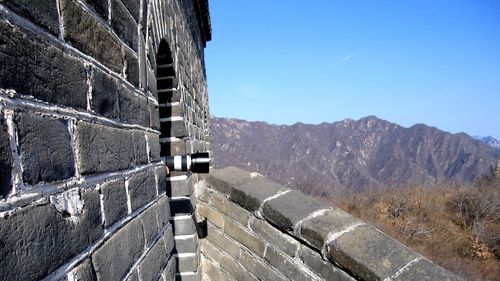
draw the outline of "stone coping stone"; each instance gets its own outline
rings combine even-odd
[[[266,199],[288,189],[264,177],[259,176],[241,185],[234,186],[233,190],[230,196],[230,198],[232,201],[237,203],[249,210],[254,211],[258,210],[261,205],[264,201]]]
[[[331,206],[325,204],[313,198],[302,193],[302,192],[293,190],[282,195],[265,202],[263,208],[263,214],[266,219],[279,228],[284,231],[293,231],[295,225],[300,221],[306,218],[311,214],[317,211],[324,209],[331,208]]]
[[[394,281],[429,281],[438,280],[443,281],[466,280],[454,274],[441,267],[437,266],[429,260],[422,259],[409,266],[404,270],[396,277],[391,279]]]
[[[372,227],[366,225],[362,225],[355,228],[351,231],[345,233],[334,240],[328,246],[329,250],[327,254],[330,261],[334,262],[347,269],[355,275],[364,280],[383,280],[396,274],[402,268],[420,256],[400,243]]]
[[[225,194],[230,195],[235,185],[240,185],[251,179],[251,173],[235,167],[227,167],[227,168],[216,170],[212,170],[209,175],[208,184],[211,187]]]

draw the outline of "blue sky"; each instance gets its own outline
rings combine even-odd
[[[455,133],[464,132],[475,135],[500,137],[500,0],[429,0],[342,1],[322,0],[308,1],[286,0],[209,0],[213,37],[205,49],[209,91],[209,99],[212,115],[281,124],[334,122],[346,118],[358,119],[372,114],[407,127],[417,123],[423,123]]]

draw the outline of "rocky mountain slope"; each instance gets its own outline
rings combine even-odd
[[[213,153],[216,167],[235,166],[258,172],[286,185],[304,190],[308,193],[323,196],[333,196],[339,192],[358,192],[383,186],[414,183],[428,185],[437,183],[452,182],[460,183],[471,182],[484,175],[490,174],[500,155],[499,151],[463,133],[451,134],[423,124],[419,124],[406,128],[372,116],[357,120],[347,119],[339,122],[310,125],[299,123],[290,126],[269,124],[262,122],[248,122],[243,120],[219,118],[212,118]]]
[[[497,149],[500,149],[500,140],[496,139],[495,138],[491,136],[485,137],[479,137],[475,136],[474,138],[483,142]]]

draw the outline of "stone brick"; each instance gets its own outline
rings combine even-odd
[[[251,179],[250,173],[241,169],[234,167],[227,167],[227,168],[216,170],[212,170],[210,174],[209,173],[208,184],[209,186],[227,195],[230,195],[235,186],[243,184]]]
[[[93,69],[91,82],[92,86],[92,92],[91,109],[96,113],[100,115],[114,120],[118,120],[119,116],[119,111],[118,94],[119,94],[117,82],[114,78],[108,75],[97,69]]]
[[[148,90],[157,98],[158,98],[157,85],[156,81],[156,77],[152,68],[147,67],[146,71],[147,77],[147,90]]]
[[[394,274],[401,268],[417,257],[415,253],[396,241],[372,227],[366,226],[358,226],[353,230],[342,235],[330,243],[328,255],[329,260],[336,263],[345,268],[360,278],[368,280],[381,280],[390,277]]]
[[[73,44],[77,48],[90,55],[111,69],[116,72],[121,73],[123,68],[122,47],[116,37],[111,33],[95,18],[83,10],[83,8],[73,0],[60,0],[62,22],[65,32],[65,39]],[[53,73],[51,77],[57,77]]]
[[[16,13],[45,28],[57,36],[59,33],[59,26],[58,19],[57,4],[56,0],[0,0],[0,4],[2,4],[8,7]]]
[[[199,203],[197,207],[197,212],[199,216],[206,217],[208,220],[210,222],[216,226],[220,228],[224,228],[224,225],[225,221],[223,216],[216,210],[203,203]]]
[[[219,230],[210,224],[208,224],[207,239],[210,242],[219,249],[225,252],[236,260],[239,256],[239,252],[240,250],[238,245],[234,242],[228,238]]]
[[[150,245],[157,236],[158,236],[159,232],[159,227],[156,209],[154,204],[153,206],[151,206],[142,213],[141,214],[139,218],[140,218],[144,232],[144,236],[146,240],[146,245]]]
[[[201,253],[211,260],[219,264],[221,256],[223,255],[221,250],[215,247],[212,243],[205,239],[202,239],[200,242],[201,249]]]
[[[180,91],[176,89],[168,88],[167,89],[158,87],[158,93],[157,91],[159,105],[160,104],[165,104],[175,102],[180,102],[182,97]],[[160,85],[155,83],[155,87],[156,86]],[[148,77],[149,79],[149,75],[148,73]]]
[[[245,226],[247,225],[251,215],[247,210],[231,202],[227,198],[220,196],[213,196],[211,201],[211,205],[217,207],[221,210],[223,214],[235,220]]]
[[[12,174],[11,170],[12,168],[12,153],[10,149],[10,140],[7,129],[5,121],[3,118],[3,113],[4,112],[0,111],[0,199],[8,195],[12,188],[12,184],[11,180]]]
[[[226,271],[233,276],[237,280],[256,281],[259,280],[252,275],[246,270],[236,261],[230,257],[225,255],[224,254],[221,258],[221,260],[220,267],[224,270]]]
[[[295,257],[296,251],[300,244],[298,241],[292,238],[288,235],[278,230],[264,220],[258,219],[253,216],[250,220],[250,228],[266,242],[269,243],[276,248],[280,250],[291,257]]]
[[[265,260],[268,261],[271,265],[288,278],[292,280],[302,280],[306,281],[316,279],[299,267],[299,264],[294,263],[294,262],[273,248],[269,246],[266,252]]]
[[[137,25],[134,19],[120,0],[111,0],[111,26],[122,40],[131,48],[135,51],[139,50],[138,49],[138,38]]]
[[[140,281],[137,269],[134,269],[133,271],[127,279],[127,281]],[[79,279],[78,281],[80,281]]]
[[[53,205],[49,203],[40,205],[36,204],[19,209],[5,217],[0,219],[0,268],[4,269],[0,277],[3,280],[34,280],[43,278],[96,241],[103,233],[101,222],[99,196],[98,192],[94,190],[81,190],[80,201],[82,208],[80,213],[72,214],[64,210],[59,210]]]
[[[164,121],[160,121],[160,129],[161,133],[160,137],[164,138],[165,137],[182,137],[187,136],[187,130],[186,125],[184,120]]]
[[[119,180],[117,181],[112,181],[105,183],[101,186],[101,192],[103,196],[104,214],[105,221],[104,226],[108,227],[126,216],[128,212],[127,207],[127,197],[124,180]]]
[[[157,181],[157,185],[159,192],[160,196],[162,194],[165,194],[166,190],[167,183],[166,180],[166,174],[165,167],[162,165],[155,168],[155,172]]]
[[[174,236],[175,243],[175,247],[174,252],[177,253],[195,253],[197,250],[198,242],[198,238],[197,234],[191,234],[193,235],[178,236]]]
[[[161,150],[160,155],[165,156],[171,155],[171,156],[175,155],[179,155],[186,154],[186,151],[185,142],[181,140],[170,141],[164,140],[160,140],[160,146]]]
[[[171,217],[170,210],[170,206],[169,199],[167,196],[163,196],[156,202],[157,210],[156,208],[158,219],[160,229],[161,228],[166,227],[164,226],[170,223],[170,221],[169,223]]]
[[[236,280],[231,277],[225,272],[221,270],[218,266],[209,260],[205,258],[202,258],[201,265],[201,266],[203,270],[203,275],[210,278],[210,280],[225,281],[232,281]],[[203,277],[202,280],[204,280]]]
[[[139,63],[139,81],[141,89],[147,90],[147,74],[146,69],[147,65],[146,60],[145,39],[141,34],[139,37],[139,49],[138,53]],[[144,26],[141,27],[144,28]]]
[[[49,182],[66,179],[75,175],[75,170],[74,159],[71,144],[71,138],[68,126],[67,121],[28,113],[18,112],[15,118],[22,164],[23,164],[23,178],[26,183],[31,184],[35,184],[42,181]]]
[[[194,183],[194,178],[193,174],[190,174],[186,180],[167,181],[166,186],[167,195],[173,197],[185,196],[189,196],[192,194]]]
[[[12,25],[4,20],[0,20],[0,34],[2,34],[0,41],[0,60],[2,64],[0,71],[0,88],[13,89],[20,95],[31,96],[36,99],[60,105],[83,109],[87,108],[87,96],[86,71],[82,61],[76,58],[54,45],[49,44],[40,37],[31,32]]]
[[[155,162],[160,160],[160,146],[159,135],[157,134],[151,133],[147,133],[148,142],[150,150],[150,152],[149,157],[151,162]]]
[[[131,124],[135,124],[140,125],[145,127],[149,127],[150,118],[149,113],[149,107],[147,99],[143,96],[136,94],[127,88],[121,85],[120,90],[119,100],[120,114],[120,120],[125,123]]]
[[[140,220],[137,218],[131,221],[112,236],[98,249],[92,254],[92,261],[98,280],[120,280],[124,277],[131,267],[138,259],[142,255],[144,248],[144,238]]]
[[[129,195],[131,203],[132,211],[138,208],[143,206],[153,200],[156,196],[156,184],[155,180],[154,171],[149,170],[147,171],[138,173],[131,176],[128,180],[128,187]]]
[[[126,7],[137,23],[140,19],[140,1],[132,0],[122,0],[123,3]]]
[[[269,265],[264,263],[258,258],[251,255],[245,251],[242,251],[240,257],[238,261],[240,265],[251,273],[260,280],[290,280],[277,273]]]
[[[357,223],[361,223],[361,221],[353,217],[347,213],[339,209],[335,209],[328,211],[322,215],[306,220],[302,223],[300,232],[301,234],[301,238],[305,240],[317,249],[320,250],[322,249],[327,237],[330,232],[338,232],[347,228]]]
[[[81,121],[76,124],[76,144],[79,162],[79,170],[82,175],[89,174],[116,171],[131,168],[134,164],[134,149],[132,137],[128,130],[118,129]]]
[[[423,259],[413,264],[406,269],[401,272],[396,278],[392,278],[391,280],[400,281],[431,281],[435,280],[446,281],[456,281],[465,280],[464,278],[460,277],[433,263],[427,260]]]
[[[163,271],[162,276],[164,281],[172,281],[175,279],[176,265],[176,260],[172,257],[171,257],[168,262],[167,265]]]
[[[175,281],[200,281],[201,279],[201,270],[197,272],[184,272],[176,273],[175,277]]]
[[[355,279],[337,267],[330,263],[324,261],[320,254],[312,250],[308,246],[303,245],[300,250],[299,256],[306,266],[310,268],[312,271],[320,277],[326,280],[331,280],[354,281]]]
[[[174,232],[178,235],[187,235],[196,233],[196,227],[195,222],[193,217],[189,215],[185,215],[183,216],[179,216],[172,218],[171,222],[173,226]]]
[[[93,269],[92,266],[90,259],[85,259],[81,264],[76,267],[67,274],[67,280],[80,280],[93,281],[97,281],[97,278]]]
[[[109,0],[86,0],[86,2],[90,4],[100,16],[102,16],[105,21],[107,21],[109,8],[108,9],[108,4]]]
[[[193,213],[194,209],[192,204],[188,197],[184,197],[186,198],[177,198],[170,201],[171,213],[173,215],[185,214],[189,214]]]
[[[162,238],[164,242],[165,247],[165,251],[167,255],[171,256],[173,253],[175,246],[174,233],[173,235],[172,227],[170,226],[168,226],[166,230],[164,232]]]
[[[127,49],[126,48],[124,52],[125,54],[124,58],[125,60],[126,67],[125,71],[126,79],[132,84],[136,87],[139,87],[139,63],[138,59],[135,54],[131,51]]]
[[[224,228],[224,232],[235,240],[242,244],[255,253],[259,256],[263,257],[266,249],[266,245],[263,241],[252,234],[250,234],[249,230],[241,227],[236,224],[226,220]]]
[[[134,146],[135,164],[140,165],[149,163],[148,154],[146,140],[146,135],[148,134],[142,131],[132,131],[132,135],[134,144]]]
[[[165,250],[164,242],[161,238],[150,250],[140,264],[139,267],[140,276],[142,281],[156,281],[160,276],[164,268],[167,264],[168,260],[168,256]]]
[[[151,103],[149,104],[150,116],[150,127],[156,130],[160,130],[159,111],[158,106],[153,103]]]
[[[287,193],[266,202],[263,207],[263,214],[266,219],[275,225],[280,229],[286,231],[291,231],[296,223],[305,218],[312,213],[316,211],[330,207],[329,205],[324,204],[317,200],[298,191],[291,191]]]
[[[287,190],[286,188],[266,178],[260,176],[252,179],[244,184],[240,185],[235,185],[233,190],[230,196],[231,200],[241,205],[251,211],[255,211],[260,207],[264,200],[282,191]]]
[[[175,257],[177,261],[177,271],[180,272],[196,272],[198,269],[199,258],[197,254],[195,253],[191,253],[187,254],[177,254],[173,257]]]

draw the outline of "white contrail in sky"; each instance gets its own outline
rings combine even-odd
[[[337,61],[331,65],[331,67],[335,67],[349,60],[363,52],[366,49],[360,49],[347,55]]]

